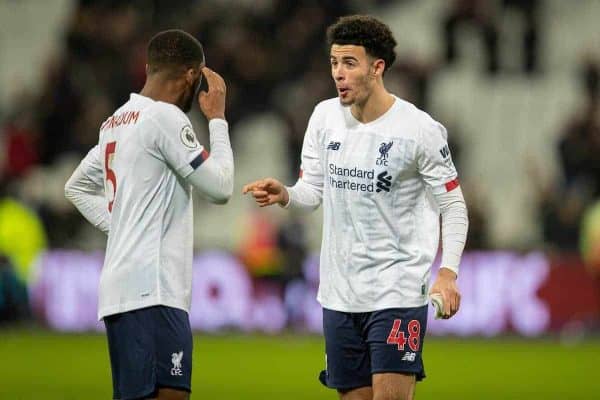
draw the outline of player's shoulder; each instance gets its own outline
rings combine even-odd
[[[334,98],[331,98],[320,101],[315,107],[315,112],[325,112],[340,109],[343,107],[340,102],[338,97]]]
[[[419,108],[414,104],[406,100],[396,97],[396,101],[395,105],[396,110],[395,117],[409,120],[420,125],[427,124],[431,124],[436,122],[428,113],[423,110]]]
[[[443,125],[432,117],[429,113],[419,108],[411,102],[396,97],[397,107],[398,112],[394,115],[399,125],[403,121],[410,121],[416,128],[414,131],[417,137],[421,137],[424,135],[429,135],[441,132],[445,137],[446,131]]]
[[[340,102],[338,98],[331,98],[323,100],[316,104],[312,113],[311,118],[313,124],[320,125],[325,125],[329,122],[326,121],[334,121],[338,119],[343,116],[343,107]]]
[[[156,123],[169,126],[174,125],[183,125],[190,124],[189,118],[187,116],[180,108],[173,104],[160,101],[153,101],[146,110],[146,115]]]

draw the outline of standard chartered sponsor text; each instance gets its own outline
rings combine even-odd
[[[363,192],[374,192],[374,186],[373,181],[375,174],[374,169],[360,169],[356,167],[348,168],[339,167],[333,163],[329,163],[329,183],[333,188],[340,189]],[[357,178],[366,180],[367,183],[359,182],[347,179],[338,179],[335,177],[346,177]]]

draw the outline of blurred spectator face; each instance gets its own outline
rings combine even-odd
[[[330,54],[331,71],[341,103],[345,106],[349,106],[355,104],[364,104],[368,98],[376,82],[374,72],[375,64],[384,62],[381,60],[374,60],[368,56],[364,47],[355,45],[342,45],[332,44]]]

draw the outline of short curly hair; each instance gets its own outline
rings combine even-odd
[[[342,45],[352,45],[363,46],[368,54],[373,57],[379,58],[385,60],[385,70],[387,71],[395,61],[396,57],[394,50],[397,43],[389,27],[384,23],[373,17],[365,15],[352,15],[341,17],[327,29],[327,41],[330,48],[333,44]]]
[[[172,29],[157,33],[149,42],[147,49],[147,61],[150,72],[154,72],[164,69],[170,69],[178,67],[194,67],[204,62],[204,54],[202,44],[194,37],[185,31],[177,29]]]

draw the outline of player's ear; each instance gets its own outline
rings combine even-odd
[[[373,64],[373,75],[377,77],[377,76],[382,77],[385,70],[385,61],[382,59],[376,59]]]
[[[185,77],[186,81],[189,85],[193,85],[194,81],[195,82],[197,75],[197,73],[194,68],[187,68],[186,72],[185,73]]]

